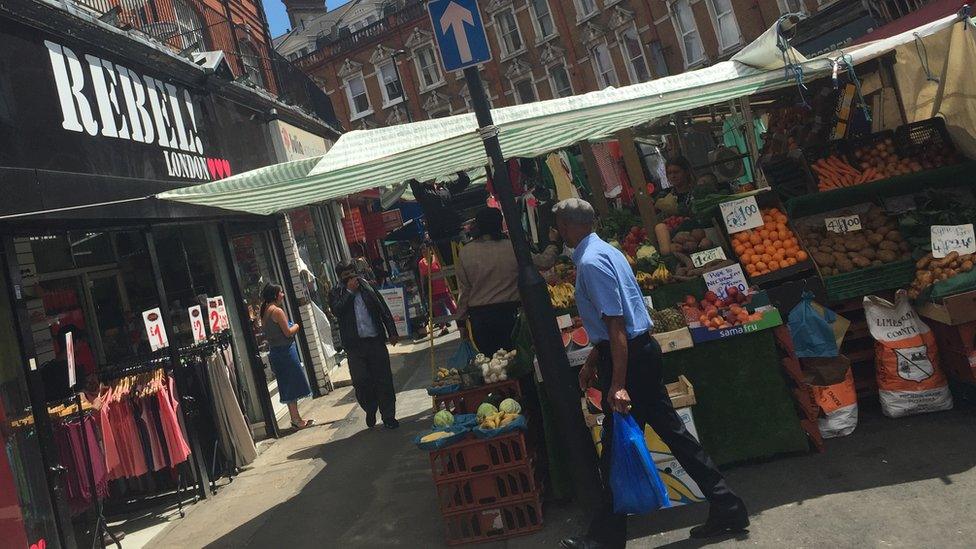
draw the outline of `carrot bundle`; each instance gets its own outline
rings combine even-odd
[[[810,168],[817,174],[819,181],[817,190],[824,191],[853,186],[881,179],[881,175],[875,169],[871,168],[861,172],[837,156],[832,155],[813,162]]]

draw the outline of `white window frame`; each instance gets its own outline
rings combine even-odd
[[[629,78],[631,84],[643,83],[654,79],[654,74],[648,62],[648,55],[641,40],[640,32],[637,28],[636,24],[632,24],[618,33],[618,42],[622,56],[624,59]],[[625,35],[632,31],[637,43],[637,46],[640,50],[640,59],[647,77],[646,79],[642,80],[637,76],[637,66],[635,66],[635,58],[632,57],[625,41]]]
[[[596,0],[574,0],[573,2],[576,9],[577,17],[576,16],[577,22],[582,22],[587,20],[599,12],[599,7],[597,4]],[[592,7],[591,11],[586,12],[584,3],[589,3]]]
[[[620,87],[619,78],[613,60],[612,52],[606,42],[601,42],[593,45],[590,49],[589,54],[592,62],[592,66],[600,90],[609,87]],[[597,50],[601,48],[606,51],[606,57],[609,64],[609,71],[605,72],[601,70],[600,66],[599,58]],[[611,74],[613,82],[609,83],[605,81],[604,74]]]
[[[395,60],[390,60],[376,66],[376,74],[378,83],[381,90],[383,101],[383,108],[385,109],[396,105],[403,102],[404,98],[404,92],[402,79],[398,76],[398,67],[394,66]],[[392,99],[390,98],[383,72],[384,67],[390,67],[393,71],[393,76],[396,78],[400,88],[400,96]]]
[[[530,11],[534,29],[536,34],[536,45],[540,44],[558,35],[558,29],[556,25],[555,16],[552,10],[549,0],[538,0],[546,6],[548,16],[552,30],[549,34],[543,34],[543,30],[540,22],[540,18],[535,8],[534,0],[530,0],[527,2]]]
[[[778,5],[781,14],[796,13],[808,13],[806,3],[802,0],[777,0]],[[789,5],[791,1],[799,4],[799,10],[794,11]]]
[[[537,86],[531,72],[523,77],[510,81],[512,92],[513,101],[517,104],[526,104],[540,101]],[[518,90],[517,85],[526,82],[531,86],[534,98],[532,102],[523,102]]]
[[[439,64],[439,60],[437,56],[437,50],[431,42],[413,49],[414,64],[416,68],[421,92],[425,92],[444,84],[444,75]],[[424,67],[422,64],[422,58],[421,53],[425,50],[429,50],[433,61],[431,66],[438,76],[438,80],[432,84],[427,84],[424,74]]]
[[[729,5],[728,11],[720,14],[715,3],[716,0],[704,0],[712,21],[714,31],[720,52],[724,54],[732,50],[736,49],[742,45],[742,36],[741,29],[737,20],[732,0],[727,0]],[[723,17],[726,21],[730,20],[735,27],[737,38],[733,43],[727,44],[723,44],[723,36],[720,27]]]
[[[685,64],[685,69],[702,63],[705,59],[705,53],[701,35],[694,17],[691,0],[674,0],[668,4],[669,14]],[[691,15],[692,21],[694,28],[684,32],[681,27],[676,6],[682,3],[686,5]],[[696,36],[698,48],[701,53],[701,57],[694,59],[689,59],[685,38],[692,35]]]
[[[366,85],[366,81],[362,72],[344,78],[343,85],[350,111],[350,121],[354,121],[373,114],[372,102],[369,97],[368,88]],[[350,82],[358,79],[362,82],[363,92],[366,98],[367,104],[367,109],[361,112],[357,112],[356,107],[355,100],[352,94]]]
[[[513,7],[509,7],[498,11],[494,17],[495,34],[497,39],[502,60],[508,59],[526,51],[526,43],[521,31],[517,15]],[[514,32],[519,41],[520,47],[512,51],[509,50],[505,40],[506,33],[504,32],[504,28],[501,22],[505,14],[510,15],[514,24]]]
[[[564,97],[559,95],[558,91],[552,71],[556,68],[560,68],[563,70],[569,84],[569,95],[565,97],[575,95],[575,91],[572,79],[567,66],[565,62],[560,62],[549,65],[546,70],[547,79],[549,83],[551,92],[553,98],[559,98]]]

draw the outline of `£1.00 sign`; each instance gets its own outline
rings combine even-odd
[[[931,242],[932,254],[934,258],[944,258],[950,253],[954,251],[961,255],[976,253],[976,236],[974,236],[974,224],[966,224],[953,226],[935,225],[931,226]]]
[[[763,226],[764,222],[758,205],[754,196],[731,201],[720,204],[721,214],[729,234],[734,234],[743,231]]]

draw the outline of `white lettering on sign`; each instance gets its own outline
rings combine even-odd
[[[653,304],[653,300],[651,296],[643,296],[644,301],[646,306],[649,310],[653,310],[654,309]]]
[[[748,284],[740,264],[736,264],[704,273],[703,277],[708,289],[724,300],[727,296],[727,289],[730,287],[735,287],[741,292],[746,292],[748,289]]]
[[[763,226],[764,222],[758,205],[754,196],[744,198],[723,203],[720,204],[721,213],[727,229],[728,233],[732,234],[751,229]]]
[[[944,258],[950,253],[954,251],[961,255],[971,254],[976,253],[976,235],[974,235],[974,224],[970,224],[949,226],[939,225],[935,225],[931,226],[931,243],[932,253],[934,258]]]
[[[691,259],[695,267],[698,268],[702,267],[710,262],[717,260],[725,260],[727,258],[722,247],[721,246],[691,254]]]
[[[68,387],[73,389],[77,383],[76,372],[76,364],[73,337],[73,332],[68,331],[65,335],[65,346],[67,359],[68,375]]]
[[[210,298],[207,300],[208,312],[208,322],[212,335],[222,331],[222,327],[221,316],[217,300],[214,298]]]
[[[203,316],[201,305],[196,305],[188,308],[188,312],[194,343],[199,343],[205,341],[207,337],[205,320]]]
[[[168,337],[164,326],[160,308],[159,307],[142,312],[142,314],[146,331],[149,341],[151,349],[154,352],[169,346]]]
[[[858,215],[852,215],[850,216],[825,218],[825,224],[827,231],[835,233],[845,233],[863,230],[860,219]]]

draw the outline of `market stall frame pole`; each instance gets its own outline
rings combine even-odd
[[[525,236],[498,136],[498,129],[494,126],[489,105],[477,66],[464,68],[464,73],[479,127],[478,131],[493,167],[493,187],[505,218],[518,264],[518,284],[522,301],[522,307],[530,328],[547,395],[553,406],[557,434],[568,454],[577,501],[588,511],[597,509],[602,491],[598,475],[596,448],[583,418],[577,379],[569,363],[556,322],[545,281],[534,266]]]

